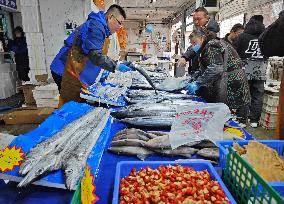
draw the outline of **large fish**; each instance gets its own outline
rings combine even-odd
[[[146,141],[141,140],[137,139],[124,139],[120,140],[112,141],[111,144],[112,147],[117,146],[132,146],[141,147],[145,146]]]
[[[148,82],[155,91],[156,89],[156,88],[154,84],[151,79],[147,73],[142,67],[138,66],[133,66],[132,69],[137,71],[142,75],[143,75]]]
[[[65,161],[66,160],[70,157],[74,149],[77,148],[80,143],[98,124],[102,117],[103,116],[99,114],[104,112],[102,108],[97,108],[97,117],[92,119],[92,121],[87,123],[82,126],[72,135],[63,144],[58,145],[56,149],[54,149],[44,156],[44,157],[39,155],[39,160],[27,169],[28,171],[27,175],[25,176],[19,184],[18,187],[22,187],[27,185],[35,180],[39,177],[48,173],[48,172],[60,169]]]
[[[157,137],[153,139],[151,139],[145,143],[145,147],[155,149],[166,149],[171,148],[169,137],[169,135],[165,135],[163,136]]]
[[[167,77],[169,78],[165,78],[160,84],[156,86],[158,90],[167,91],[175,91],[180,90],[186,87],[190,81],[190,78],[184,79],[183,77],[182,79],[173,77]]]
[[[145,132],[141,130],[133,128],[129,129],[125,129],[119,132],[113,137],[113,141],[125,139],[137,139],[145,141],[148,141],[149,140],[149,136],[148,133]]]
[[[88,157],[97,141],[109,118],[110,112],[104,108],[105,112],[105,113],[99,124],[90,133],[80,144],[74,151],[72,155],[67,161],[63,163],[63,167],[65,172],[65,176],[66,178],[65,182],[67,189],[73,190],[75,189],[82,172],[83,168],[86,166],[86,162]]]
[[[197,155],[210,159],[217,160],[219,159],[219,149],[217,148],[204,148],[200,150],[197,153]]]
[[[173,150],[171,149],[156,149],[152,150],[160,154],[168,156],[183,156],[189,158],[199,150],[190,147],[182,146],[183,147],[179,147]]]
[[[110,152],[118,154],[128,155],[132,156],[136,156],[140,159],[143,160],[148,156],[154,154],[154,152],[150,150],[143,147],[139,147],[125,146],[118,146],[116,147],[110,147],[109,150]]]
[[[36,163],[43,157],[48,154],[55,149],[56,149],[67,141],[71,135],[75,133],[82,125],[86,124],[94,119],[94,117],[99,111],[100,110],[96,108],[83,116],[82,117],[67,125],[60,131],[51,137],[38,144],[29,151],[20,167],[19,173],[20,175],[24,175],[30,170],[32,166]]]
[[[155,128],[164,128],[168,129],[171,128],[172,122],[173,124],[174,117],[163,117],[153,116],[151,117],[141,117],[127,118],[121,119],[121,121],[130,125],[137,127]]]

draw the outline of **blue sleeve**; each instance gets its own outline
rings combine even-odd
[[[91,20],[87,23],[87,27],[85,33],[86,34],[82,33],[82,48],[85,54],[89,54],[90,51],[93,50],[97,52],[97,53],[101,53],[106,36],[104,28],[102,24],[98,21],[94,20]]]

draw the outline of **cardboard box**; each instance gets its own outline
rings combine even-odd
[[[32,93],[33,89],[37,86],[36,85],[28,84],[29,85],[24,85],[19,88],[22,89],[24,94],[25,102],[28,105],[35,105],[36,103],[36,102],[33,96],[33,91]]]
[[[20,109],[15,109],[15,110],[2,116],[2,120],[4,120],[5,124],[9,125],[22,124],[39,124],[43,122],[55,109],[53,108],[18,108]]]

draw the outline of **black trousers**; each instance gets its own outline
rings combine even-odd
[[[59,93],[60,93],[61,86],[62,76],[59,75],[54,72],[51,71],[52,76],[54,80],[58,87]]]
[[[264,85],[265,81],[263,80],[248,80],[248,82],[250,90],[251,97],[250,112],[249,119],[250,117],[251,122],[258,122],[260,118],[262,110],[263,103],[264,89]]]

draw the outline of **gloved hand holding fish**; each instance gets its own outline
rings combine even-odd
[[[214,143],[207,140],[192,142],[181,146],[175,149],[171,149],[170,141],[168,132],[156,131],[150,131],[146,132],[139,129],[132,128],[130,129],[125,129],[119,132],[114,136],[112,141],[110,145],[109,151],[113,153],[132,156],[136,156],[142,160],[151,155],[159,155],[172,157],[179,156],[190,158],[196,153],[202,157],[207,158],[211,160],[217,161],[219,152]]]

